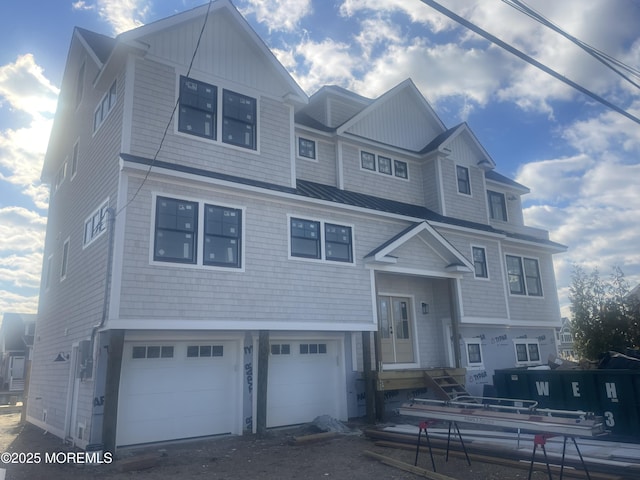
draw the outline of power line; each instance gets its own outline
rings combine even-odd
[[[640,119],[608,101],[602,97],[569,79],[526,54],[503,41],[472,23],[461,17],[432,0],[420,0],[425,4],[464,26],[486,39],[546,73],[604,105],[640,125]]]
[[[143,179],[143,180],[130,200],[128,200],[126,204],[115,213],[115,217],[119,214],[134,201],[137,196],[146,182],[161,150],[168,133],[169,128],[175,116],[175,114],[180,103],[180,94],[175,103],[171,114],[164,130],[161,140]],[[203,24],[199,34],[198,38],[187,72],[186,76],[189,77],[200,45],[209,16],[210,11],[213,0],[210,0],[208,4],[207,10]]]
[[[571,35],[557,25],[529,6],[525,2],[518,0],[501,0],[506,4],[526,15],[543,25],[561,35],[576,45],[611,70],[636,87],[640,89],[640,84],[637,83],[620,70],[626,71],[635,77],[640,78],[640,71],[595,48],[583,41]]]

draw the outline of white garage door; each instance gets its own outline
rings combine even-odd
[[[343,378],[341,356],[338,350],[338,341],[277,341],[271,341],[271,354],[269,360],[267,406],[267,426],[271,427],[285,425],[290,425],[309,422],[319,415],[328,414],[335,418],[342,418],[346,415],[344,409],[346,394]]]
[[[237,344],[231,341],[199,341],[195,342],[125,342],[123,356],[119,395],[116,445],[127,445],[227,433],[238,433],[237,428],[240,402],[238,385],[239,379],[236,367],[238,355]]]

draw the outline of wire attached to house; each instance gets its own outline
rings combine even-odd
[[[130,200],[114,214],[116,217],[134,201],[146,182],[156,161],[161,151],[170,127],[173,120],[181,99],[179,94],[177,99],[174,105],[170,116],[163,133],[161,140],[149,166],[141,183]],[[199,34],[197,42],[187,71],[186,76],[189,77],[198,51],[200,46],[201,42],[209,16],[211,7],[213,0],[210,0],[208,4],[207,10],[203,24]]]
[[[546,73],[602,104],[631,120],[640,125],[640,118],[637,117],[600,96],[566,77],[498,38],[469,21],[461,17],[433,0],[422,0],[420,1],[467,28],[491,42]]]

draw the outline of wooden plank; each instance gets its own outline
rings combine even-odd
[[[339,435],[337,432],[320,432],[322,433],[311,434],[299,436],[294,436],[293,441],[294,445],[299,445],[316,443],[335,438]]]
[[[375,459],[385,464],[423,477],[432,480],[457,480],[451,477],[441,474],[424,469],[374,452],[365,450],[363,453],[367,457]]]
[[[468,453],[470,459],[474,461],[493,464],[513,468],[527,470],[529,469],[529,463],[522,460],[513,460],[488,454]],[[411,451],[415,451],[416,447],[413,445],[390,441],[377,441],[374,445],[389,448],[393,448]],[[581,479],[585,477],[584,471],[570,466],[565,465],[563,476],[568,477]],[[621,480],[621,476],[589,471],[592,480]],[[443,445],[439,447],[434,447],[432,443],[432,453],[444,455],[447,449]],[[465,459],[464,452],[449,449],[449,456]],[[556,465],[550,465],[552,473],[558,474],[561,468]],[[537,458],[536,467],[540,468],[546,471],[546,466],[540,466],[539,462],[541,458]],[[428,448],[424,446],[420,446],[420,453],[428,453]]]
[[[259,330],[258,351],[257,386],[256,405],[256,431],[258,435],[265,435],[267,431],[267,402],[268,366],[270,349],[269,336],[269,331]]]

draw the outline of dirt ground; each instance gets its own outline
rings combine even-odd
[[[0,414],[0,469],[6,469],[6,480],[110,479],[162,480],[193,479],[203,478],[221,480],[250,479],[278,480],[287,479],[335,479],[362,480],[383,479],[387,480],[425,478],[381,463],[362,454],[366,449],[413,465],[414,451],[379,447],[361,433],[365,426],[361,424],[350,424],[353,430],[351,434],[340,434],[332,438],[317,442],[300,442],[295,439],[318,432],[309,426],[274,430],[262,438],[252,435],[219,437],[195,441],[186,441],[143,448],[120,449],[112,462],[108,464],[91,465],[70,462],[76,450],[64,445],[60,439],[30,424],[20,425],[20,413]],[[462,459],[452,458],[446,463],[443,455],[435,455],[437,472],[458,480],[515,480],[527,478],[527,470],[513,469],[474,461],[470,467]],[[421,452],[418,466],[431,470],[429,455]],[[539,471],[531,477],[536,480],[547,478],[546,473]],[[39,463],[22,464],[13,462],[29,461],[36,462],[39,457]]]

